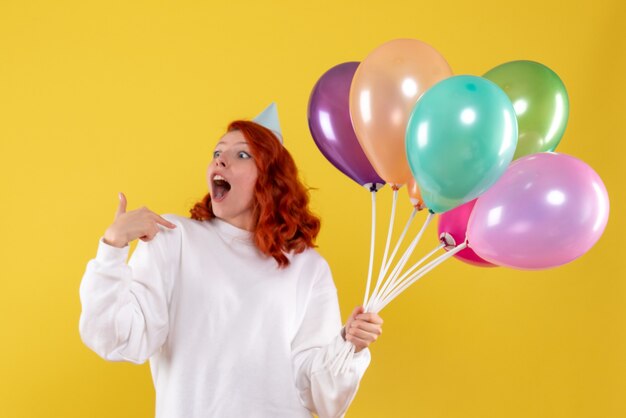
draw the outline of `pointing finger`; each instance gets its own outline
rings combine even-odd
[[[119,203],[115,216],[115,218],[119,217],[121,214],[125,213],[126,209],[126,205],[127,203],[125,195],[121,192],[120,191],[118,195],[119,199]]]
[[[164,218],[158,215],[155,216],[157,216],[156,221],[157,223],[165,226],[171,228],[176,228],[176,224],[173,223],[168,221]]]

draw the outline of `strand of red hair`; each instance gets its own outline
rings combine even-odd
[[[275,259],[282,269],[290,264],[286,254],[292,251],[297,254],[311,247],[315,247],[314,242],[320,230],[320,219],[309,210],[309,191],[298,178],[298,170],[292,157],[270,130],[254,122],[241,120],[230,122],[227,132],[235,130],[241,131],[248,143],[258,170],[258,175],[254,190],[254,200],[253,212],[256,223],[254,231],[254,243],[261,252]],[[202,200],[194,205],[190,211],[192,219],[204,221],[214,219],[215,215],[212,209],[210,192]]]

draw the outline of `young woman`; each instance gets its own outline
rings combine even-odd
[[[80,287],[82,310],[79,326],[82,341],[104,359],[142,364],[149,359],[156,392],[156,416],[161,418],[204,417],[232,418],[253,417],[311,417],[311,412],[323,417],[342,417],[355,395],[360,381],[370,361],[369,345],[382,333],[382,318],[357,307],[342,329],[336,290],[328,264],[313,248],[321,223],[308,209],[308,193],[299,180],[295,163],[282,144],[281,135],[253,121],[234,121],[217,144],[206,174],[210,193],[191,209],[191,219],[171,214],[160,216],[144,207],[128,212],[123,193],[114,222],[100,239],[96,257],[88,262]],[[346,338],[357,347],[349,372],[335,376],[330,370],[330,364]],[[141,239],[127,264],[129,241]]]

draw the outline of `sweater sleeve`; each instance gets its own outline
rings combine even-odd
[[[329,366],[346,343],[341,335],[342,326],[337,295],[328,265],[324,262],[324,267],[321,278],[313,288],[302,322],[292,343],[292,355],[295,377],[295,382],[302,404],[321,418],[343,417],[355,396],[361,379],[371,360],[370,349],[365,348],[354,356],[347,372],[334,376]]]
[[[150,242],[139,241],[128,263],[125,262],[129,252],[129,246],[118,248],[107,244],[100,237],[96,257],[88,262],[81,282],[79,291],[82,308],[79,323],[80,336],[85,344],[103,358],[110,361],[126,361],[141,365],[162,346],[168,335],[168,303],[173,281],[175,264],[166,246],[167,240],[166,234],[175,232],[160,226],[161,230]]]

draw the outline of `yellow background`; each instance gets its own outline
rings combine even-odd
[[[316,148],[307,128],[306,109],[310,91],[321,74],[340,62],[362,60],[372,49],[389,40],[404,37],[420,39],[434,46],[448,61],[456,74],[482,74],[498,64],[522,58],[542,62],[559,74],[569,91],[570,121],[558,150],[584,160],[598,172],[610,193],[611,211],[607,229],[598,244],[580,259],[559,268],[534,272],[505,269],[479,269],[452,259],[428,275],[382,312],[385,333],[372,347],[373,358],[348,417],[484,418],[489,417],[587,417],[616,418],[626,416],[626,280],[622,238],[626,233],[623,175],[626,54],[625,7],[621,0],[605,1],[401,1],[221,2],[164,1],[0,1],[0,182],[1,186],[0,417],[151,417],[154,413],[154,395],[148,366],[105,362],[83,345],[77,332],[80,309],[78,289],[87,261],[95,256],[98,239],[113,219],[119,190],[127,194],[130,210],[145,205],[156,212],[188,215],[188,208],[206,192],[205,169],[214,143],[232,118],[252,118],[271,101],[277,102],[286,143],[312,192],[313,208],[324,218],[318,248],[332,266],[344,317],[361,301],[367,269],[370,220],[370,195],[331,166]],[[379,193],[379,256],[382,249],[391,199],[388,187]],[[399,198],[398,231],[411,210],[404,189]],[[423,254],[437,243],[434,224],[415,253]],[[411,230],[414,234],[424,218],[423,212]]]

